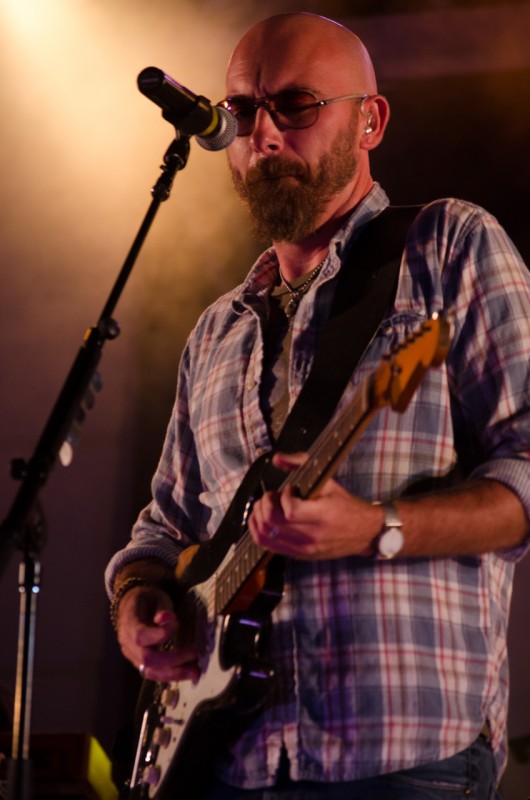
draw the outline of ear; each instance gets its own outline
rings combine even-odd
[[[381,95],[373,95],[365,99],[361,105],[361,109],[360,122],[361,126],[360,137],[360,149],[371,150],[378,146],[383,139],[384,133],[390,117],[390,109],[389,104],[385,97]]]

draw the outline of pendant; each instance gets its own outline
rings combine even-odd
[[[295,315],[297,311],[300,302],[301,296],[297,294],[293,294],[286,307],[285,308],[285,313],[288,320],[291,321]]]

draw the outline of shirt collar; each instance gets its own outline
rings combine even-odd
[[[346,244],[357,237],[367,222],[380,213],[388,206],[389,202],[387,195],[378,183],[374,183],[373,187],[353,210],[343,225],[331,240],[330,245],[331,258],[319,277],[319,281],[336,273],[340,267],[340,261]],[[270,247],[259,256],[248,274],[246,279],[236,292],[234,298],[234,303],[243,303],[243,305],[253,305],[263,297],[268,295],[276,281],[278,272],[278,261],[274,247]]]

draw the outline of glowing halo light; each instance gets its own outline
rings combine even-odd
[[[1,0],[0,8],[9,18],[10,22],[17,25],[21,28],[28,28],[35,17],[35,9],[36,3],[29,0]]]
[[[79,292],[87,309],[82,320],[89,325],[121,262],[150,197],[150,189],[157,178],[162,157],[175,131],[162,118],[161,111],[137,90],[137,74],[150,64],[162,67],[194,92],[218,98],[225,87],[219,68],[232,48],[235,34],[228,22],[205,22],[203,16],[185,0],[160,0],[148,5],[139,0],[116,0],[112,4],[87,0],[0,0],[0,90],[4,111],[0,122],[1,204],[0,233],[5,261],[20,265],[9,281],[15,299],[4,313],[3,326],[16,332],[22,306],[32,315],[36,302],[50,315],[50,304],[71,299]],[[171,206],[164,207],[143,252],[145,271],[135,270],[135,281],[158,269],[171,280],[178,260],[179,289],[189,280],[189,296],[201,298],[197,290],[201,241],[215,241],[217,262],[222,259],[228,268],[233,259],[233,238],[223,235],[236,214],[244,214],[232,190],[224,153],[207,153],[193,141],[189,165],[173,186]],[[223,281],[220,267],[205,274],[204,281]],[[175,259],[175,218],[179,226],[179,258]],[[158,307],[155,282],[149,308]],[[246,229],[241,226],[241,237],[247,246]],[[106,281],[100,288],[96,275]],[[14,316],[9,326],[5,314]]]
[[[61,36],[63,24],[66,20],[67,11],[72,9],[72,5],[68,10],[68,3],[63,0],[0,0],[0,10],[10,26],[9,34],[13,34],[17,31],[23,34],[34,34],[45,35],[47,29]],[[12,41],[13,45],[16,46],[16,42]]]

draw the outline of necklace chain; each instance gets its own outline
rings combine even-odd
[[[282,273],[280,265],[278,267],[279,275],[282,282],[289,292],[290,298],[285,310],[286,317],[289,321],[289,327],[292,327],[293,319],[296,313],[302,297],[307,291],[318,275],[326,259],[325,257],[309,274],[305,281],[299,287],[295,288],[286,280]]]

